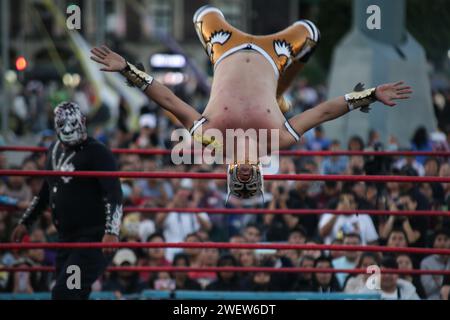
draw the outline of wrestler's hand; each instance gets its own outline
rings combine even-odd
[[[106,234],[103,236],[102,243],[117,243],[119,242],[119,238],[117,236],[109,234]],[[114,253],[115,249],[116,248],[103,248],[103,253],[109,255]]]
[[[126,61],[123,57],[111,50],[105,46],[100,47],[94,47],[91,51],[92,56],[90,58],[94,61],[106,66],[99,70],[109,72],[114,72],[123,70],[126,66]]]
[[[18,224],[13,231],[11,237],[11,241],[14,242],[20,242],[27,233],[28,235],[28,232],[26,226],[22,224]]]
[[[405,86],[403,81],[399,82],[379,85],[376,89],[376,98],[381,102],[386,105],[391,106],[391,107],[396,105],[396,103],[392,101],[399,99],[408,99],[412,91],[410,86]]]

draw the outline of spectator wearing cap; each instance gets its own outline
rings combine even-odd
[[[213,228],[207,213],[192,213],[172,211],[168,213],[158,213],[155,218],[156,226],[161,229],[167,242],[182,242],[186,236],[201,229],[209,232]],[[171,208],[186,208],[191,206],[193,194],[193,184],[191,179],[182,179],[180,185],[168,207]],[[171,261],[176,253],[183,251],[179,248],[169,248],[166,252],[166,258]]]
[[[370,286],[365,286],[361,289],[359,293],[378,293],[381,295],[381,299],[386,300],[418,300],[420,299],[413,284],[403,279],[400,279],[398,274],[394,273],[389,273],[383,272],[383,270],[390,269],[398,269],[398,265],[395,259],[391,256],[387,256],[382,259],[380,266],[381,272],[379,284],[379,288],[374,287]]]
[[[120,230],[120,236],[122,241],[131,242],[135,242],[140,241],[140,229],[141,213],[137,212],[133,212],[128,214],[123,218]]]
[[[443,275],[425,275],[421,275],[421,282],[423,287],[425,291],[426,298],[432,300],[440,299],[440,290],[442,286],[443,282]],[[421,261],[420,268],[422,270],[450,270],[450,261],[449,256],[445,255],[440,255],[434,254],[428,256]],[[433,248],[438,249],[445,249],[448,247],[449,239],[449,234],[447,230],[437,230],[434,235]]]
[[[358,233],[361,238],[361,244],[372,244],[376,243],[378,239],[378,235],[372,220],[370,216],[366,214],[338,215],[326,213],[321,215],[318,226],[320,235],[324,240],[324,244],[330,244],[335,238],[343,238],[343,235],[347,233]],[[357,208],[354,194],[347,191],[342,193],[341,193],[337,207],[338,210],[354,210]]]
[[[38,146],[41,147],[49,148],[51,145],[55,140],[56,136],[54,131],[50,129],[46,129],[40,132],[40,141],[38,142]]]
[[[129,271],[115,271],[117,272],[112,272],[110,278],[103,284],[102,291],[113,291],[119,299],[125,294],[132,294],[139,293],[147,287],[144,282],[140,281],[138,273]],[[136,254],[130,249],[126,248],[124,249],[119,249],[115,254],[112,262],[114,266],[119,267],[127,267],[136,266],[137,260]]]
[[[153,148],[158,146],[158,141],[156,129],[157,125],[157,119],[155,115],[150,113],[146,113],[141,115],[139,119],[139,127],[140,129],[137,135],[133,139],[135,145],[139,148]]]
[[[344,251],[344,255],[338,258],[332,260],[333,267],[336,269],[354,269],[356,266],[360,252],[356,251]],[[349,233],[344,235],[343,241],[343,245],[353,246],[357,246],[361,245],[361,239],[358,233]],[[348,275],[347,273],[336,273],[336,277],[339,282],[340,287],[344,287],[345,281]]]

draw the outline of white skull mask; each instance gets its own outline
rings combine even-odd
[[[54,120],[55,130],[60,141],[64,144],[68,146],[75,146],[81,143],[86,139],[87,135],[86,125],[85,124],[86,120],[85,116],[81,112],[79,107],[76,103],[70,102],[63,102],[56,107],[54,111]]]

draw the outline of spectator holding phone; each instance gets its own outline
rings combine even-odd
[[[393,229],[400,229],[404,231],[406,235],[408,243],[415,246],[423,246],[424,242],[423,240],[427,226],[427,220],[423,217],[416,216],[412,217],[408,216],[390,215],[386,221],[380,222],[380,236],[382,239],[386,239]],[[400,195],[399,199],[395,202],[391,202],[389,205],[389,211],[415,211],[417,208],[417,203],[410,193],[405,193]]]
[[[320,236],[324,239],[324,244],[331,244],[335,238],[343,238],[343,235],[347,233],[358,233],[361,238],[361,244],[374,244],[378,239],[378,235],[374,226],[372,219],[366,214],[338,215],[328,213],[324,213],[320,218],[318,227]],[[357,208],[355,197],[353,193],[348,191],[343,191],[340,196],[337,206],[337,210],[356,210]]]

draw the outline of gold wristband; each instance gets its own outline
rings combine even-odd
[[[376,87],[368,89],[364,89],[364,85],[362,83],[358,83],[355,87],[353,92],[345,94],[345,100],[347,101],[348,105],[350,111],[356,109],[360,108],[360,111],[368,113],[370,109],[369,105],[377,100],[376,95]]]
[[[147,87],[151,85],[153,81],[153,77],[143,71],[139,70],[137,67],[132,64],[128,62],[127,61],[127,66],[121,71],[120,72],[127,80],[130,85],[138,88],[144,91],[148,88]]]

